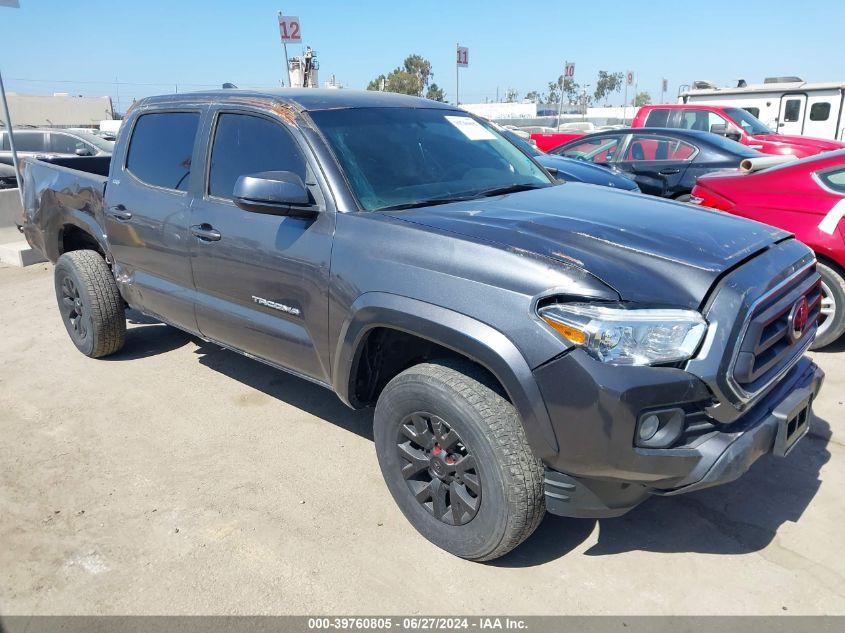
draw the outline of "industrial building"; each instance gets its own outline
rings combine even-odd
[[[100,121],[113,119],[112,101],[110,96],[94,97],[73,96],[68,94],[40,95],[31,95],[12,92],[7,92],[10,115],[14,126],[65,127],[98,127]],[[0,121],[5,126],[4,115],[0,111]]]

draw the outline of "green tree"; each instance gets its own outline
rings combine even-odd
[[[438,86],[437,84],[432,82],[428,88],[426,92],[426,98],[436,101],[441,102],[445,102],[445,91]]]
[[[575,82],[573,78],[565,78],[561,75],[556,82],[549,82],[548,86],[549,90],[548,103],[556,103],[560,100],[561,88],[563,93],[564,99],[568,104],[577,101],[579,94],[580,86]]]
[[[637,94],[632,101],[632,105],[636,107],[651,104],[652,100],[651,96],[648,92],[644,91]]]
[[[594,93],[595,101],[600,102],[610,95],[617,92],[621,89],[624,76],[622,72],[610,73],[601,69],[598,74],[598,77]]]
[[[405,72],[412,74],[416,76],[420,87],[420,97],[423,89],[427,88],[433,75],[431,64],[428,60],[417,54],[412,54],[407,57],[403,64]]]
[[[541,93],[535,90],[533,90],[526,93],[525,98],[530,101],[536,103],[542,102],[543,100]]]
[[[516,102],[518,98],[518,91],[512,88],[508,88],[505,93],[505,102],[510,103]]]
[[[431,63],[420,55],[412,54],[405,59],[402,66],[396,68],[385,76],[383,73],[368,83],[367,90],[380,90],[383,81],[385,91],[421,96],[431,94],[435,97],[442,94],[445,98],[445,93],[434,84],[430,85],[433,75]]]
[[[382,82],[386,82],[386,76],[383,74],[381,74],[373,80],[368,83],[366,90],[379,91],[382,89]]]

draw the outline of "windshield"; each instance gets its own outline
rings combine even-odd
[[[553,185],[542,168],[515,147],[493,128],[458,110],[413,108],[350,108],[310,112],[310,116],[327,140],[345,173],[353,192],[364,210],[374,211],[427,205]]]
[[[543,152],[523,138],[514,132],[506,129],[502,134],[515,145],[531,156],[536,157],[542,156]]]
[[[727,114],[742,127],[745,132],[750,135],[757,135],[776,134],[770,129],[758,119],[745,110],[740,108],[725,108],[725,113]]]

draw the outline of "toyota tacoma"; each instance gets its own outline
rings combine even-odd
[[[373,407],[375,449],[388,489],[411,524],[437,546],[469,560],[490,560],[505,554],[531,535],[547,512],[568,517],[611,517],[623,514],[652,495],[676,495],[735,480],[764,454],[785,456],[807,431],[823,373],[804,353],[814,338],[821,299],[813,252],[782,230],[732,216],[631,193],[556,179],[488,124],[453,106],[413,97],[382,93],[309,89],[262,92],[230,90],[145,98],[127,113],[112,156],[74,170],[74,157],[54,162],[24,159],[24,231],[29,242],[55,264],[55,290],[61,319],[78,351],[94,359],[116,353],[124,346],[127,307],[325,387],[353,408]]]

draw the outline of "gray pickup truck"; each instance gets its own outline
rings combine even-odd
[[[54,264],[58,309],[74,345],[90,358],[114,354],[124,343],[127,307],[326,387],[352,408],[374,406],[374,445],[386,484],[402,512],[421,534],[449,552],[473,560],[489,560],[507,553],[532,533],[547,512],[570,517],[620,516],[650,496],[690,492],[738,478],[763,454],[786,455],[807,430],[823,373],[803,354],[814,338],[821,297],[813,253],[787,233],[759,223],[622,191],[559,181],[485,122],[446,104],[392,94],[338,90],[226,91],[144,98],[127,113],[110,163],[78,170],[29,158],[24,161],[25,235]]]

